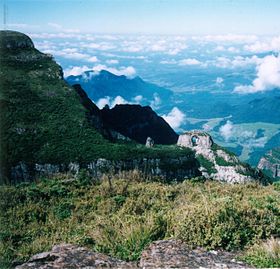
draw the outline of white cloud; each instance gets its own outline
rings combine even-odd
[[[252,93],[270,90],[277,88],[279,88],[280,90],[280,55],[277,56],[271,55],[264,57],[261,62],[256,68],[257,72],[257,77],[252,83],[252,85],[242,85],[235,87],[234,92],[239,93]]]
[[[111,43],[107,42],[94,43],[82,42],[80,43],[81,47],[88,49],[100,50],[102,51],[111,50],[117,47]]]
[[[241,51],[237,48],[232,46],[227,49],[227,50],[232,53],[237,53]]]
[[[217,57],[215,61],[211,63],[215,66],[221,68],[232,68],[245,67],[249,65],[255,65],[259,64],[262,60],[255,55],[251,57],[236,56],[232,59],[231,59],[227,57]]]
[[[142,95],[138,95],[133,98],[135,102],[139,104],[143,99],[143,96]]]
[[[217,77],[216,80],[216,84],[222,84],[224,81],[225,80],[221,77]]]
[[[114,100],[112,101],[111,106],[112,107],[113,107],[120,104],[126,104],[129,102],[127,101],[121,96],[116,96]]]
[[[192,58],[187,58],[189,59],[184,59],[179,61],[179,65],[199,65],[202,63],[196,59]]]
[[[125,75],[127,78],[131,78],[135,77],[136,73],[136,71],[132,66],[124,67],[124,66],[119,68],[119,69],[111,67],[107,67],[106,65],[99,64],[92,67],[89,67],[85,65],[83,66],[75,66],[71,68],[64,70],[64,77],[67,77],[71,75],[76,76],[81,75],[86,71],[92,71],[96,74],[98,74],[100,71],[105,70],[119,76],[121,75]]]
[[[205,125],[204,123],[202,127],[204,131],[208,132],[212,130],[214,128],[209,125],[210,124],[205,123]]]
[[[119,75],[124,75],[128,78],[132,78],[135,77],[136,73],[136,72],[135,68],[131,66],[125,67],[123,66],[118,69],[113,67],[107,67],[106,65],[102,65],[100,64],[93,67],[92,70],[96,72],[100,72],[101,70],[105,70],[110,72],[116,75],[121,76]]]
[[[176,107],[175,107],[166,115],[162,115],[162,117],[174,130],[179,129],[181,125],[185,122],[186,118],[186,115]]]
[[[150,105],[154,110],[159,108],[159,107],[161,103],[161,99],[157,93],[154,93],[153,95],[154,99],[150,102]]]
[[[66,69],[62,72],[64,72],[64,76],[65,78],[72,75],[75,76],[76,76],[80,75],[86,71],[88,71],[91,69],[87,66],[86,65],[82,66],[75,66],[71,68]]]
[[[258,41],[252,44],[248,45],[248,44],[244,46],[244,50],[256,53],[268,52],[270,51],[279,52],[280,50],[280,36],[276,37],[274,37],[270,40],[266,41]]]
[[[245,129],[245,127],[241,125],[235,125],[230,121],[228,120],[226,124],[220,127],[219,131],[220,135],[224,138],[227,143],[229,141],[237,143],[242,146],[247,148],[258,147],[264,147],[267,142],[267,137],[261,137],[257,138],[257,133],[258,132]]]
[[[224,46],[218,45],[215,49],[214,47],[214,51],[225,51],[226,50]]]
[[[95,56],[93,56],[89,58],[86,60],[89,62],[98,62],[99,61],[97,57]]]
[[[232,122],[228,120],[225,125],[221,126],[219,130],[220,134],[225,140],[226,141],[230,141],[228,140],[232,137],[233,133],[233,124]]]
[[[167,50],[166,49],[166,47],[162,44],[155,44],[151,46],[150,50],[155,52],[159,52]]]
[[[258,39],[257,36],[253,35],[245,35],[231,34],[228,34],[224,35],[213,35],[199,36],[195,36],[191,38],[194,40],[212,42],[229,42],[234,43],[232,42],[239,43],[249,43],[254,42]]]
[[[169,60],[164,60],[160,61],[160,64],[177,64],[177,61],[173,59]]]
[[[101,109],[105,107],[107,105],[111,108],[112,108],[117,105],[122,104],[126,104],[130,103],[121,96],[116,96],[113,100],[111,97],[107,96],[103,98],[101,98],[96,102],[96,106],[97,105],[99,109]]]
[[[111,98],[109,96],[105,96],[107,97],[101,98],[96,102],[96,106],[97,105],[99,109],[101,109],[105,107],[105,105],[109,105],[110,107],[110,100]]]
[[[49,49],[48,50],[46,44],[45,47],[44,53],[49,53],[55,56],[59,56],[67,59],[80,60],[82,60],[88,62],[97,62],[99,61],[97,57],[95,56],[91,56],[88,54],[78,52],[78,49],[76,48],[67,48],[59,50]]]
[[[119,64],[119,61],[115,59],[110,59],[112,60],[106,60],[106,63],[109,64]]]

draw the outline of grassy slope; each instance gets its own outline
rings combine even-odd
[[[2,187],[0,191],[0,246],[1,268],[8,267],[12,260],[21,262],[27,260],[30,255],[49,249],[55,244],[62,242],[73,243],[91,248],[127,260],[137,260],[143,248],[154,240],[173,237],[183,239],[190,247],[203,246],[207,248],[242,249],[250,246],[259,239],[265,239],[271,236],[280,234],[280,190],[279,185],[261,186],[257,184],[237,185],[227,185],[216,182],[204,182],[186,181],[179,184],[166,185],[161,183],[142,182],[140,176],[132,174],[114,181],[111,187],[105,177],[102,183],[93,183],[85,174],[71,181],[65,181],[65,175],[52,180],[44,180],[36,184]],[[258,264],[251,251],[248,260]],[[265,265],[278,264],[276,260],[270,259]]]
[[[0,58],[0,104],[1,116],[0,121],[1,153],[0,158],[2,167],[12,166],[23,160],[28,163],[38,162],[45,163],[67,163],[71,161],[88,162],[98,158],[117,159],[128,159],[140,157],[148,157],[179,156],[190,154],[190,150],[178,150],[173,147],[159,147],[152,149],[148,149],[140,145],[134,144],[127,145],[123,144],[113,144],[106,140],[93,128],[88,123],[85,116],[85,108],[80,104],[78,96],[75,91],[59,78],[60,68],[52,59],[34,49],[24,49],[26,50],[1,51]],[[17,59],[25,59],[24,61]]]

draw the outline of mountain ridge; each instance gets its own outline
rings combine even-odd
[[[134,100],[134,98],[141,95],[143,99],[143,103],[148,104],[156,96],[162,99],[169,98],[173,95],[172,91],[167,89],[145,81],[138,76],[130,79],[123,75],[118,76],[110,72],[105,70],[101,70],[100,72],[88,71],[84,72],[82,75],[76,76],[69,76],[65,79],[70,85],[79,84],[86,92],[90,99],[97,101],[101,98],[108,97],[114,98],[120,96],[129,101]]]

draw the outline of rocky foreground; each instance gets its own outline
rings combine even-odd
[[[16,269],[49,269],[51,268],[72,269],[88,268],[86,269],[101,268],[141,268],[145,269],[160,268],[218,268],[222,269],[235,268],[253,268],[243,263],[235,260],[236,254],[222,251],[206,251],[201,249],[191,250],[188,249],[185,244],[177,240],[163,240],[152,243],[148,248],[143,251],[139,262],[127,262],[116,259],[103,254],[90,251],[89,249],[69,244],[55,245],[51,251],[38,254],[33,256],[27,263],[17,266]]]

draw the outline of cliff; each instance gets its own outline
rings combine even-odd
[[[266,153],[260,160],[257,167],[274,180],[279,180],[280,178],[280,148],[274,148]]]

